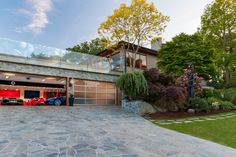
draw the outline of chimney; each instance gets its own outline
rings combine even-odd
[[[153,40],[152,39],[151,45],[151,49],[154,50],[158,51],[160,49],[162,42],[162,38],[160,37],[158,38],[157,38]]]

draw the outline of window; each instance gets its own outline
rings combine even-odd
[[[119,71],[120,71],[121,60],[120,57],[120,53],[116,54],[111,57],[111,64],[112,70]]]
[[[146,55],[140,54],[139,53],[135,54],[131,52],[127,52],[126,55],[126,64],[128,67],[132,67],[133,65],[133,63],[135,67],[136,68],[140,68],[142,69],[147,67],[147,59]],[[134,63],[134,59],[135,61],[135,65]]]

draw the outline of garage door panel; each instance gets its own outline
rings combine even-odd
[[[95,99],[86,99],[86,104],[97,104],[97,100]]]
[[[86,92],[97,92],[97,88],[95,87],[86,87]]]
[[[97,91],[99,93],[106,93],[107,91],[107,89],[105,88],[98,88]]]
[[[80,99],[75,101],[77,102],[75,103],[82,104],[105,104],[103,105],[110,104],[116,104],[116,89],[114,85],[115,84],[110,83],[93,81],[83,81],[77,80],[75,81],[74,82],[74,91],[75,99]]]
[[[107,88],[107,93],[115,93],[117,91],[115,89]]]
[[[104,104],[108,104],[106,102],[108,101],[105,99],[97,99],[97,104],[101,104],[99,105]]]
[[[77,104],[85,104],[85,99],[79,99],[75,98],[74,103]]]
[[[98,93],[97,96],[97,98],[104,99],[108,98],[107,97],[107,94],[106,93],[102,94],[103,93]]]
[[[86,93],[86,96],[84,97],[88,98],[92,98],[96,99],[97,98],[97,94],[95,93]]]
[[[108,105],[115,104],[115,100],[113,99],[108,100],[110,99],[108,99],[106,104]]]
[[[85,86],[75,86],[74,89],[74,91],[85,91]]]
[[[107,94],[107,99],[115,99],[115,94]]]
[[[85,96],[85,92],[74,92],[74,97],[79,98],[84,98]]]

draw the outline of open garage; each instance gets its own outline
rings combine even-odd
[[[25,74],[15,73],[4,72],[0,72],[0,101],[1,105],[21,105],[25,106],[42,105],[66,105],[66,78],[52,77]]]

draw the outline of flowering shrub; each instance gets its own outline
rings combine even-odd
[[[189,83],[189,76],[192,72],[192,70],[188,68],[186,69],[184,69],[184,71],[183,75],[176,79],[176,85],[181,86],[179,87],[183,87],[187,89],[188,89]],[[194,76],[193,85],[194,89],[196,93],[197,94],[202,92],[202,88],[201,83],[200,85],[202,79],[201,78],[197,73],[194,73],[193,76]]]
[[[211,97],[207,98],[207,101],[209,105],[210,105],[212,109],[217,110],[220,108],[220,105],[222,101],[219,99],[215,97]]]

